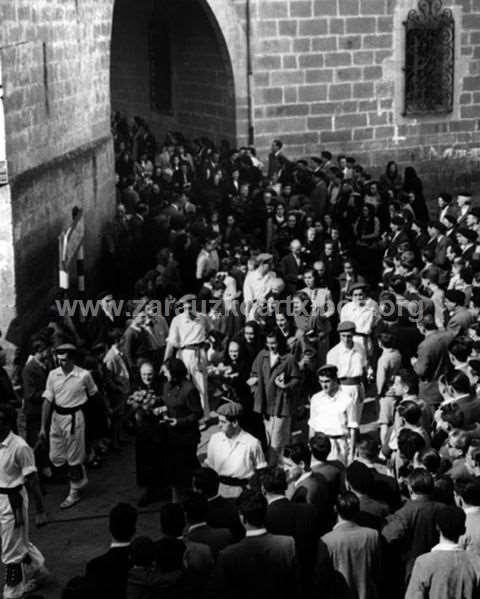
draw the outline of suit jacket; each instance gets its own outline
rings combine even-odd
[[[130,545],[123,547],[117,547],[111,548],[104,554],[88,562],[86,568],[86,578],[92,584],[92,588],[95,589],[95,599],[125,599],[128,573],[130,565],[129,561]]]
[[[300,266],[298,265],[294,255],[290,253],[283,257],[280,263],[280,269],[283,278],[286,284],[286,290],[289,295],[295,293],[298,288],[298,275],[302,273],[303,267],[302,261],[300,259]]]
[[[269,532],[275,535],[283,535],[289,537],[293,537],[301,573],[302,581],[306,578],[310,580],[313,574],[318,538],[318,516],[316,508],[312,505],[299,503],[293,503],[285,497],[276,500],[269,504],[267,511],[266,522],[266,527]]]
[[[421,498],[413,500],[409,500],[389,518],[387,523],[383,529],[382,534],[386,542],[397,549],[406,568],[405,574],[408,581],[415,560],[418,556],[431,550],[434,545],[438,543],[439,536],[436,526],[436,514],[444,505],[426,498]]]
[[[240,520],[234,501],[218,495],[217,497],[208,500],[208,506],[207,523],[214,528],[225,528],[229,529],[234,540],[237,541],[241,540],[245,535],[245,530]]]
[[[294,599],[298,598],[297,589],[297,574],[295,554],[295,543],[292,537],[276,535],[266,532],[256,536],[247,536],[241,541],[227,548],[220,553],[206,596],[210,599],[277,599]]]
[[[204,523],[203,525],[188,531],[186,535],[185,534],[186,539],[209,546],[215,559],[218,556],[219,552],[234,542],[231,532],[226,528],[214,528]]]
[[[315,507],[317,511],[318,521],[318,533],[323,534],[330,530],[334,523],[333,502],[333,495],[330,487],[325,477],[318,473],[312,473],[307,477],[300,481],[296,486],[291,499],[292,503],[309,504]]]
[[[438,388],[438,377],[448,371],[451,366],[448,354],[448,345],[454,335],[450,332],[436,331],[427,336],[418,346],[417,355],[418,359],[414,366],[414,369],[420,379],[420,383],[419,396],[429,404],[437,404],[441,402],[441,397]]]
[[[336,501],[337,495],[345,490],[345,468],[342,463],[335,461],[328,461],[326,462],[312,464],[311,469],[313,473],[321,475],[327,482],[329,489],[329,502],[332,506]]]
[[[333,530],[321,538],[326,545],[337,576],[334,586],[334,597],[354,597],[360,599],[376,599],[379,595],[379,586],[381,569],[380,540],[378,532],[372,529],[359,526],[352,522],[341,522],[335,526]]]
[[[280,357],[272,370],[270,366],[269,350],[260,351],[253,364],[251,373],[252,377],[258,377],[258,382],[255,389],[254,396],[254,411],[261,414],[266,414],[271,416],[288,417],[292,416],[293,410],[293,392],[300,381],[300,375],[298,367],[292,356],[288,354]],[[276,385],[275,380],[280,374],[284,374],[284,381],[287,386],[287,389],[282,389]]]

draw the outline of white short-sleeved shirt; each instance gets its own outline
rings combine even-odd
[[[316,432],[320,432],[330,436],[342,436],[348,434],[348,429],[354,428],[358,428],[358,424],[354,400],[350,396],[339,388],[333,397],[324,391],[322,391],[312,396],[311,400],[309,426]]]
[[[340,315],[340,322],[348,321],[353,322],[356,326],[356,333],[369,335],[371,334],[375,323],[377,310],[376,303],[372,300],[367,300],[367,302],[362,306],[355,304],[355,302],[349,302],[343,306]]]
[[[260,442],[250,434],[242,430],[237,436],[231,439],[226,436],[223,432],[214,433],[210,439],[207,450],[207,454],[206,465],[216,471],[218,475],[242,479],[248,479],[254,474],[256,470],[267,466]]]
[[[89,396],[93,396],[98,390],[96,385],[91,375],[88,371],[77,366],[74,366],[73,370],[66,376],[61,367],[54,369],[50,372],[47,379],[45,391],[43,393],[43,397],[51,402],[55,402],[58,406],[66,408],[73,408],[81,405],[87,402]]]
[[[363,375],[363,372],[367,365],[365,351],[361,345],[355,343],[352,349],[347,349],[343,343],[339,343],[330,350],[327,354],[327,364],[329,364],[337,367],[337,373],[339,378],[352,377],[358,377]]]
[[[30,474],[36,472],[35,460],[33,451],[23,438],[11,432],[0,444],[0,487],[9,488],[13,488],[24,484],[26,477]]]
[[[171,322],[168,338],[168,342],[176,348],[181,348],[185,346],[203,343],[207,340],[207,333],[213,328],[207,316],[203,314],[196,314],[194,318],[190,318],[186,313],[181,313],[173,318]]]

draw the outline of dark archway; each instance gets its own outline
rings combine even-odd
[[[206,136],[218,142],[223,138],[234,144],[243,132],[238,130],[239,122],[238,102],[244,95],[243,75],[235,76],[233,62],[241,52],[242,41],[235,23],[232,22],[234,13],[222,15],[219,23],[215,12],[220,4],[214,0],[178,0],[171,2],[164,0],[136,0],[135,4],[127,0],[116,0],[113,15],[111,53],[111,96],[112,110],[118,110],[129,116],[140,115],[149,122],[155,134],[161,139],[168,129],[181,131],[188,137]],[[226,36],[232,36],[232,30],[237,38],[227,47]]]

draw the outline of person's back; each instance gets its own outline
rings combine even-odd
[[[281,599],[292,599],[297,596],[296,588],[297,582],[294,538],[268,533],[264,525],[266,516],[267,502],[263,494],[250,490],[244,490],[238,501],[240,514],[246,529],[246,537],[238,543],[232,545],[221,551],[206,596],[213,599],[228,597],[232,599],[264,599],[268,598]]]
[[[338,496],[337,505],[339,520],[333,530],[322,537],[339,580],[341,579],[342,586],[346,585],[350,591],[349,596],[361,599],[373,599],[379,596],[379,579],[381,568],[380,540],[378,532],[372,529],[357,525],[353,520],[358,514],[360,508],[358,499],[353,493],[347,492]],[[335,596],[339,596],[341,592],[337,582]]]
[[[480,596],[480,589],[478,571],[480,564],[477,559],[476,566],[473,557],[463,550],[453,550],[449,551],[438,549],[422,555],[416,559],[407,593],[404,599],[475,599]],[[423,580],[421,584],[416,583],[418,579]]]
[[[270,597],[277,599],[290,599],[296,595],[291,593],[296,581],[294,564],[295,560],[295,549],[294,538],[265,532],[258,536],[248,536],[241,541],[227,548],[220,553],[213,577],[216,582],[213,586],[213,593],[210,597],[225,597],[221,592],[214,594],[221,589],[229,589],[229,597],[241,599],[263,599]]]
[[[406,581],[409,578],[414,561],[418,556],[429,551],[438,541],[438,531],[436,525],[436,515],[443,505],[431,499],[434,489],[434,484],[432,476],[426,470],[416,469],[410,475],[408,479],[408,486],[411,499],[391,516],[382,531],[382,535],[388,544],[398,549],[405,567]]]
[[[94,590],[94,597],[100,599],[110,598],[120,599],[125,598],[129,565],[130,542],[135,533],[137,516],[137,511],[130,505],[122,503],[114,507],[110,514],[110,531],[113,539],[110,549],[102,555],[89,561],[86,567],[86,579]]]
[[[465,513],[459,508],[455,506],[443,506],[437,514],[436,521],[440,536],[440,543],[432,548],[430,552],[420,556],[416,559],[406,594],[404,599],[473,599],[480,596],[480,561],[478,557],[464,550],[458,543],[460,536],[465,533]]]

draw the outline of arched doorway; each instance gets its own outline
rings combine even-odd
[[[159,139],[163,138],[167,130],[180,131],[188,138],[206,136],[218,143],[224,138],[233,144],[246,135],[246,125],[241,112],[246,104],[246,58],[243,51],[245,41],[234,10],[227,0],[137,0],[133,3],[129,0],[116,0],[113,15],[111,53],[111,102],[113,111],[119,111],[130,117],[137,115],[145,118]]]

